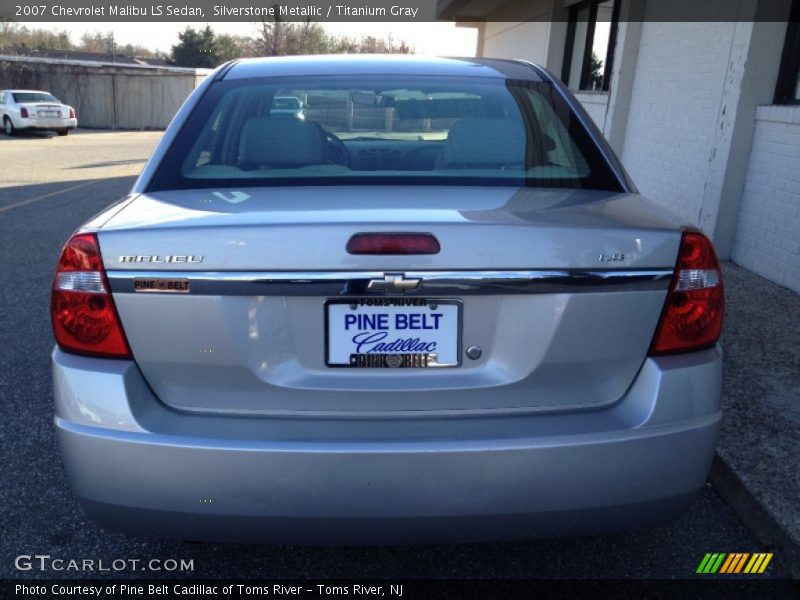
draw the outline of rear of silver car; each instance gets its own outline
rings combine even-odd
[[[606,167],[618,174],[617,189],[581,189],[550,178],[545,186],[485,182],[487,166],[446,166],[471,153],[456,142],[467,128],[472,144],[491,123],[481,162],[506,124],[455,118],[437,161],[474,184],[443,182],[313,181],[313,177],[351,177],[358,159],[307,169],[308,182],[285,184],[287,166],[218,166],[205,154],[200,166],[180,167],[188,185],[159,185],[168,147],[181,148],[181,128],[206,92],[202,88],[187,103],[131,196],[90,223],[66,247],[54,284],[56,423],[69,476],[85,510],[108,528],[187,539],[297,543],[390,543],[512,539],[602,531],[670,518],[686,508],[706,480],[720,417],[721,355],[708,319],[721,319],[721,306],[707,304],[720,286],[718,268],[700,234],[683,234],[638,196],[611,158]],[[251,118],[244,123],[272,133],[313,122],[321,100],[311,98],[307,120]],[[392,77],[407,77],[409,69],[458,71],[466,65],[444,61],[382,66]],[[240,66],[240,79],[262,68],[308,70],[307,63],[267,62]],[[337,132],[348,153],[359,153],[370,140]],[[334,64],[349,76],[371,74],[374,63]],[[401,118],[411,91],[393,92],[391,110]],[[507,77],[501,65],[477,63],[482,76]],[[463,96],[430,94],[450,103],[434,104],[435,117]],[[277,90],[300,97],[309,83]],[[593,138],[599,156],[612,156],[602,140]],[[548,75],[517,64],[535,81]],[[238,182],[220,185],[220,173]],[[572,118],[587,118],[573,105]]]

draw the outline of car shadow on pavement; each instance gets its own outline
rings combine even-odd
[[[139,164],[144,164],[148,159],[130,159],[128,160],[123,160],[109,161],[90,164],[86,164],[70,167],[70,169],[83,169],[96,168],[120,166]]]
[[[27,139],[41,139],[45,138],[58,137],[55,132],[49,131],[35,131],[17,130],[12,137],[4,133],[0,135],[0,142],[6,141],[7,142],[19,141]]]

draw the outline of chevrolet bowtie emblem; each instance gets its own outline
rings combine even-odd
[[[401,274],[387,274],[381,279],[371,279],[367,287],[368,291],[382,291],[386,293],[401,293],[410,290],[417,289],[421,283],[421,279],[407,279]]]

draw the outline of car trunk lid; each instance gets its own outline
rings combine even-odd
[[[68,116],[68,109],[59,103],[43,102],[37,102],[33,103],[25,103],[20,105],[28,110],[30,116],[39,118],[52,117],[64,117]]]
[[[641,366],[657,324],[680,241],[680,232],[637,196],[591,191],[461,187],[394,188],[341,186],[164,192],[136,198],[106,223],[98,235],[114,296],[134,357],[151,387],[165,403],[181,409],[252,414],[385,414],[415,412],[542,410],[582,408],[612,403],[622,396]],[[400,297],[426,300],[419,310],[452,303],[457,366],[450,368],[336,368],[329,365],[331,346],[330,312],[332,300]],[[363,232],[428,233],[437,239],[442,249],[434,255],[353,255],[345,251],[349,238]],[[370,281],[390,281],[392,277],[421,281],[415,290],[369,289]],[[168,286],[173,289],[134,289],[135,280]]]

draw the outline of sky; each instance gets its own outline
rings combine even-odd
[[[377,23],[327,22],[322,24],[329,32],[359,38],[368,34],[380,37],[391,35],[395,41],[405,41],[412,46],[418,54],[450,56],[475,56],[478,29],[457,27],[452,23],[423,22]],[[96,22],[62,23],[23,23],[31,27],[70,32],[72,42],[79,42],[83,32],[113,32],[117,43],[122,45],[129,44],[139,45],[168,54],[172,46],[178,42],[177,35],[188,25],[198,28],[205,27],[204,23],[149,22],[144,23]],[[215,32],[247,36],[255,35],[255,24],[238,22],[215,22],[210,24]]]

